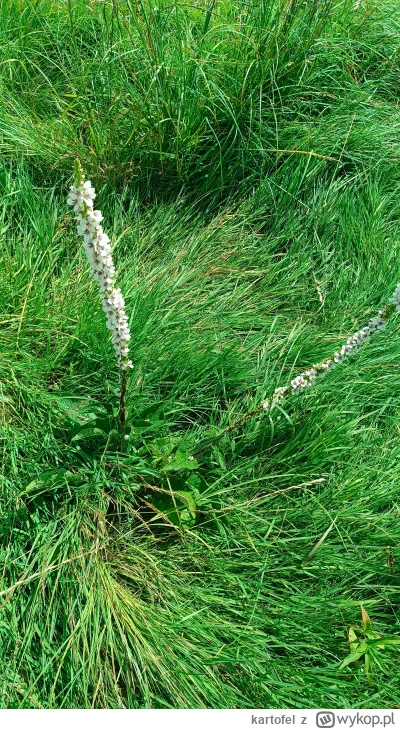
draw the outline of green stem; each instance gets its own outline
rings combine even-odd
[[[126,412],[125,403],[127,384],[127,371],[123,369],[121,376],[121,392],[120,397],[119,418],[123,437],[125,436],[126,420]]]

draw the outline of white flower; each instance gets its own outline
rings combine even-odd
[[[88,215],[88,219],[91,220],[92,220],[99,224],[103,219],[103,218],[102,214],[100,210],[95,210],[93,211],[89,211]]]
[[[390,303],[394,304],[396,306],[396,310],[399,311],[400,310],[398,307],[400,304],[400,283],[398,283],[394,292],[390,300]]]
[[[382,316],[378,316],[370,320],[369,325],[368,325],[371,330],[375,330],[379,331],[385,328],[386,323]]]

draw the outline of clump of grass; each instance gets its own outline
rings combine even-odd
[[[387,35],[370,12],[354,11],[352,1],[343,3],[339,14],[331,0],[315,3],[286,0],[254,4],[198,3],[196,7],[186,3],[101,3],[50,3],[46,0],[21,8],[8,0],[3,0],[1,79],[3,102],[0,121],[2,153],[23,152],[44,179],[68,173],[76,155],[93,171],[95,184],[108,184],[112,190],[128,185],[145,197],[175,196],[182,187],[193,192],[194,197],[212,202],[259,183],[288,160],[290,169],[300,155],[319,173],[358,168],[373,155],[376,162],[393,154],[393,137],[382,120],[392,111],[383,92],[378,105],[371,103],[371,91],[377,75],[388,75],[388,68],[396,62],[396,48],[391,36],[388,8],[382,8]],[[365,37],[358,39],[365,26]]]

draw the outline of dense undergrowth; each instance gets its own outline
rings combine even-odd
[[[386,303],[400,277],[400,226],[399,10],[396,3],[277,0],[181,3],[1,0],[0,5],[0,209],[1,213],[0,326],[0,707],[338,707],[399,707],[400,673],[396,648],[381,650],[369,681],[361,662],[338,668],[348,653],[348,627],[361,624],[360,603],[365,606],[379,635],[399,635],[400,325],[396,318],[360,353],[280,413],[253,418],[192,460],[190,455],[306,367],[328,355]],[[102,312],[65,199],[76,155],[95,184],[130,316],[132,369],[128,394],[130,440],[122,447],[113,427],[118,380]]]

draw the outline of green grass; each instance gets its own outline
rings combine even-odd
[[[400,277],[400,199],[399,34],[400,12],[396,2],[314,2],[291,0],[178,3],[90,2],[0,0],[0,454],[0,707],[91,708],[399,707],[400,675],[398,651],[387,648],[374,666],[372,686],[359,662],[339,669],[348,652],[348,629],[361,624],[360,602],[380,635],[399,635],[400,503],[400,321],[395,317],[370,344],[280,413],[253,418],[189,463],[187,457],[309,365],[329,355],[386,303]],[[127,394],[131,434],[124,451],[107,425],[118,377],[96,290],[65,199],[77,155],[97,189],[130,319],[134,365]],[[104,427],[93,434],[84,424]]]

